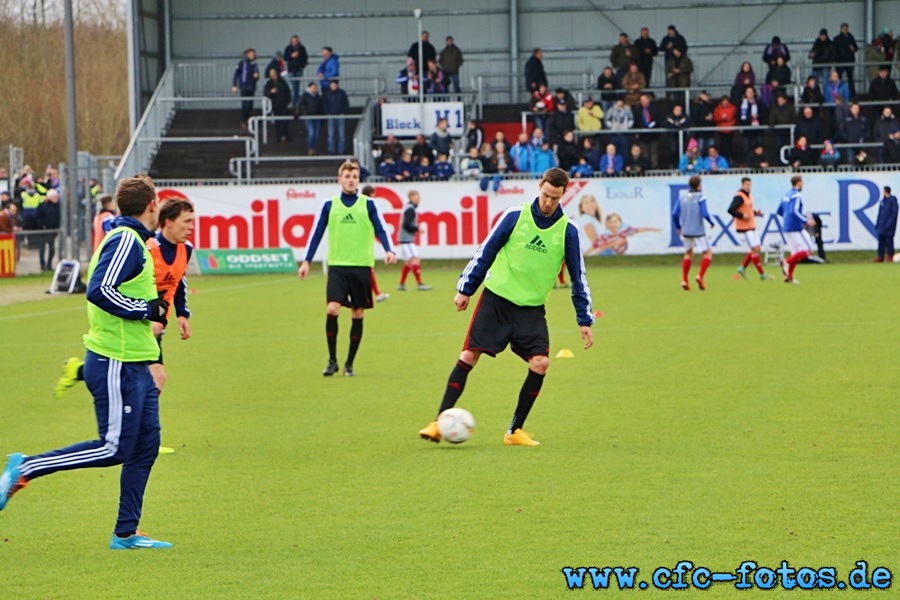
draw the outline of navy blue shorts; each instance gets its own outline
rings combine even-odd
[[[479,351],[493,357],[509,346],[513,352],[526,361],[535,356],[549,356],[549,336],[544,306],[528,307],[518,306],[485,288],[475,308],[463,347],[464,350]]]

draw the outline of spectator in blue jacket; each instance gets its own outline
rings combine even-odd
[[[331,80],[339,78],[339,56],[335,53],[331,47],[325,46],[322,50],[322,55],[323,59],[317,70],[316,76],[321,82],[323,90],[326,89]]]
[[[558,166],[557,159],[551,148],[548,140],[543,140],[539,148],[534,149],[531,156],[530,169],[533,174],[541,175],[548,169]]]
[[[824,97],[826,103],[835,103],[835,96],[842,96],[845,105],[850,101],[850,94],[848,84],[842,80],[838,71],[835,69],[830,72],[829,80],[824,84]]]
[[[241,97],[250,97],[255,96],[257,84],[259,77],[259,71],[256,61],[256,54],[254,49],[249,48],[244,51],[242,59],[238,64],[233,76],[233,82],[232,93],[240,92]],[[246,128],[253,109],[254,100],[242,101],[241,115],[242,127]]]
[[[876,223],[876,229],[878,236],[878,255],[874,262],[892,261],[894,253],[894,239],[896,230],[898,215],[898,201],[896,197],[891,194],[891,188],[885,185],[883,189],[883,195],[879,207]]]
[[[623,159],[617,152],[615,144],[611,143],[606,146],[606,153],[600,158],[600,172],[601,176],[617,176],[623,171]]]
[[[346,115],[349,111],[349,100],[345,91],[339,88],[339,82],[333,78],[323,96],[324,115]],[[345,150],[345,123],[343,118],[328,118],[328,140],[327,144],[329,154],[343,154]]]
[[[516,172],[529,172],[530,168],[530,159],[534,148],[529,141],[529,137],[527,132],[521,132],[516,143],[511,147],[509,152],[513,167]]]
[[[388,154],[384,156],[384,160],[379,164],[378,173],[380,176],[390,180],[400,180],[397,169],[397,164],[395,163],[393,155]]]
[[[701,171],[712,174],[723,172],[728,170],[730,166],[727,159],[719,153],[718,149],[714,144],[707,149],[707,157],[703,161],[701,168]]]
[[[403,181],[410,181],[416,179],[419,173],[419,166],[413,158],[411,149],[404,149],[400,162],[398,160],[396,171],[399,176],[396,180]]]
[[[452,164],[448,162],[448,155],[445,153],[439,153],[438,158],[433,167],[434,175],[437,180],[447,180],[455,174]]]
[[[588,163],[586,159],[582,156],[579,160],[578,164],[574,165],[569,171],[570,178],[588,178],[593,176],[594,172],[593,168]]]

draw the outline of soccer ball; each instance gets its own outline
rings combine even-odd
[[[891,260],[895,263],[900,263],[900,252],[896,252]]]
[[[441,413],[437,420],[438,429],[443,439],[449,443],[458,444],[464,442],[470,438],[475,426],[475,421],[473,415],[465,409],[459,408],[450,408]]]

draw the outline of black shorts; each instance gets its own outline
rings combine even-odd
[[[158,343],[159,349],[159,355],[158,359],[150,361],[150,364],[158,364],[163,365],[162,339],[162,335],[155,338]]]
[[[478,351],[493,356],[501,352],[509,345],[512,351],[527,361],[533,356],[549,356],[549,336],[544,306],[524,307],[516,305],[485,288],[475,308],[466,337],[463,349]]]
[[[368,309],[374,306],[371,281],[371,267],[339,266],[329,266],[328,272],[326,296],[329,303],[336,302],[346,307],[354,309]]]

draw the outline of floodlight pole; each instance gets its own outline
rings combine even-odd
[[[71,248],[72,256],[78,257],[80,249],[80,236],[72,234],[72,224],[77,223],[78,193],[77,166],[77,133],[75,79],[74,30],[72,0],[64,0],[65,59],[66,87],[67,122],[67,143],[68,149],[67,156],[68,168],[66,172],[66,189],[67,213],[69,217],[69,231],[72,244]]]

